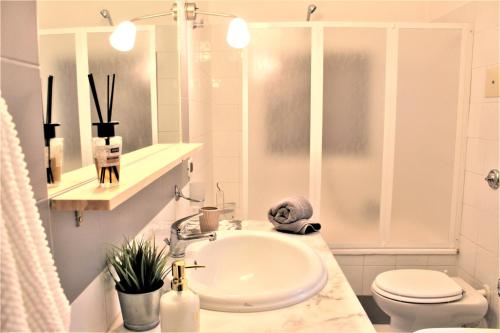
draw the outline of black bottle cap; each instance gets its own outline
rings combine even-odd
[[[56,137],[56,132],[55,127],[60,126],[60,124],[58,123],[50,123],[48,124],[43,124],[44,128],[44,138],[47,144],[47,142],[51,139]]]
[[[100,137],[114,137],[115,135],[115,130],[114,126],[119,124],[119,122],[117,121],[111,121],[113,122],[94,123],[91,125],[96,126],[97,126],[97,136]]]

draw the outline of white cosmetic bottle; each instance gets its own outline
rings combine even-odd
[[[187,281],[185,275],[185,268],[204,267],[202,266],[185,266],[183,259],[172,263],[172,280],[171,284],[172,290],[166,293],[161,298],[160,305],[161,332],[199,332],[200,328],[200,303],[199,296],[191,291],[187,286]]]

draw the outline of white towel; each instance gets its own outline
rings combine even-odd
[[[11,331],[65,332],[69,330],[70,305],[64,294],[48,244],[46,235],[36,205],[33,192],[29,181],[27,168],[13,121],[7,110],[7,105],[0,96],[1,138],[1,207],[0,228],[1,242],[0,307],[0,328],[2,332]]]

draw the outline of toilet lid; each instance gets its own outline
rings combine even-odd
[[[382,295],[393,299],[407,302],[422,303],[440,303],[454,301],[462,298],[463,290],[460,285],[451,278],[442,272],[429,270],[409,269],[395,270],[382,273],[377,276],[373,284],[375,291]]]

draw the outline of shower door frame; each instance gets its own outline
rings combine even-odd
[[[385,29],[386,41],[385,87],[381,193],[380,198],[379,231],[380,240],[377,246],[368,248],[353,244],[329,244],[335,253],[350,254],[376,253],[391,254],[456,254],[461,221],[462,204],[465,170],[466,137],[469,105],[473,33],[470,24],[454,23],[443,23],[343,22],[330,21],[318,22],[258,22],[249,24],[249,29],[282,28],[309,28],[311,35],[311,81],[310,126],[309,177],[309,198],[314,208],[314,219],[320,221],[321,217],[322,140],[323,118],[323,82],[324,28],[372,28]],[[452,198],[448,243],[448,247],[432,248],[410,248],[388,247],[387,244],[390,237],[395,143],[397,101],[398,57],[399,29],[449,29],[462,30],[457,107],[457,119]],[[249,87],[248,58],[248,49],[242,51],[242,185],[241,192],[243,217],[248,217],[249,161],[249,120],[248,91]]]

